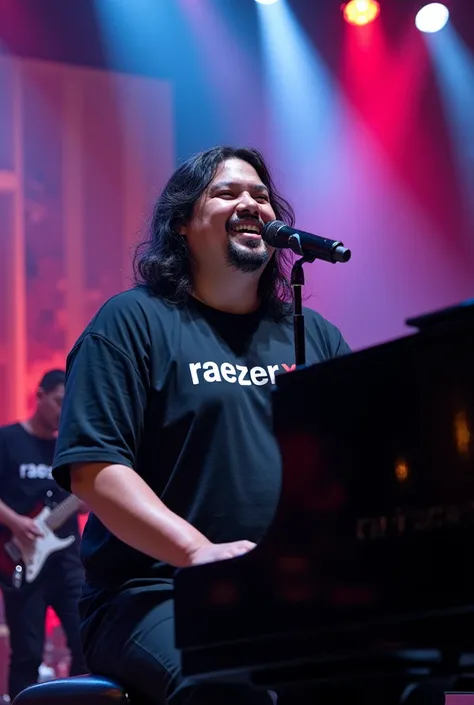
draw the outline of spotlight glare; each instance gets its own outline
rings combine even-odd
[[[434,2],[426,5],[420,9],[415,18],[415,25],[419,31],[427,33],[434,33],[440,31],[447,24],[449,17],[449,10],[443,3]]]
[[[350,24],[357,26],[363,26],[369,24],[375,20],[380,13],[380,4],[375,0],[351,0],[344,5],[343,6],[343,15],[345,20]]]
[[[270,5],[275,3],[279,0],[255,0],[257,3],[265,5]]]

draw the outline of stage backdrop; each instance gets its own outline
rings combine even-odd
[[[35,388],[44,370],[53,367],[64,367],[66,355],[85,325],[106,298],[129,285],[132,245],[143,232],[152,202],[174,167],[172,96],[169,84],[152,79],[52,63],[6,57],[0,59],[0,261],[0,422],[5,423],[24,416],[32,407]]]

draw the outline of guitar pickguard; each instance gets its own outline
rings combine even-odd
[[[35,521],[43,536],[36,539],[33,550],[26,555],[22,553],[25,570],[25,574],[24,578],[27,583],[31,583],[37,578],[49,556],[71,545],[75,540],[75,536],[70,536],[66,538],[58,538],[48,526],[46,522],[51,510],[46,506],[37,517]]]

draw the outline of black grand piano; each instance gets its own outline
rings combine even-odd
[[[461,652],[474,652],[474,300],[459,306],[407,321],[416,331],[406,337],[279,377],[274,395],[274,426],[283,459],[283,482],[279,508],[264,540],[246,557],[180,570],[176,576],[176,643],[181,652],[184,673],[199,680],[248,681],[268,689],[374,677],[408,679],[414,674],[456,673]]]

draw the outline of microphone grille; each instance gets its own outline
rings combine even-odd
[[[274,243],[280,229],[286,225],[283,221],[276,220],[266,223],[264,226],[261,234],[263,239],[270,245],[276,246]]]

